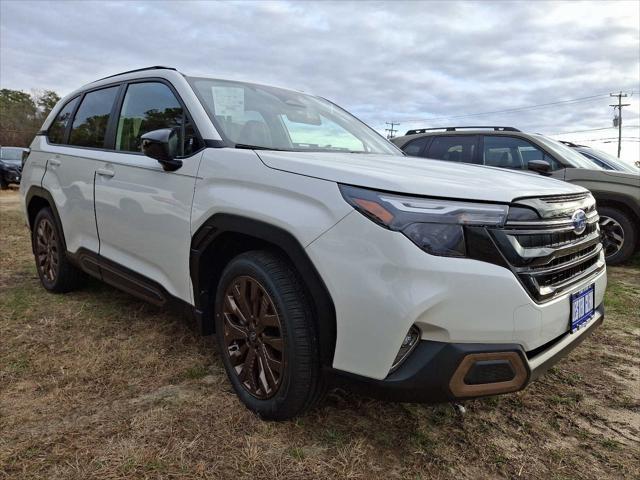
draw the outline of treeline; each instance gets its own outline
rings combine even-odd
[[[35,135],[40,129],[45,119],[56,104],[61,99],[57,93],[49,90],[35,91],[30,94],[22,91],[7,89],[0,89],[0,146],[11,146],[28,147]]]

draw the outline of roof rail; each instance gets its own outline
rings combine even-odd
[[[574,143],[569,141],[559,140],[559,142],[563,144],[573,148],[582,147],[587,147],[587,146],[579,144]]]
[[[450,131],[455,131],[465,129],[491,129],[495,131],[506,131],[521,132],[517,128],[505,126],[461,126],[459,127],[438,127],[418,129],[408,130],[405,135],[412,135],[421,133],[425,133],[429,131],[441,130]]]
[[[104,77],[94,81],[93,83],[106,79],[121,75],[132,73],[149,70],[156,70],[160,69],[177,71],[177,69],[172,67],[162,66],[149,66],[151,67],[140,68],[122,72]]]

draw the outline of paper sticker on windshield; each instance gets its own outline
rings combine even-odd
[[[215,108],[215,115],[220,116],[231,117],[231,120],[243,120],[245,108],[244,88],[220,86],[213,86],[212,91]]]

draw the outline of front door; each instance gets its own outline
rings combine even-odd
[[[192,297],[189,274],[190,230],[190,215],[197,171],[201,154],[196,154],[201,144],[183,106],[167,84],[157,81],[128,83],[119,111],[115,136],[115,150],[110,161],[96,172],[95,189],[95,208],[100,244],[100,257],[138,273],[162,286],[169,294],[191,303]],[[165,171],[157,161],[141,153],[141,135],[160,128],[178,128],[180,149],[183,166],[174,172]],[[108,267],[104,267],[102,277],[109,276]]]

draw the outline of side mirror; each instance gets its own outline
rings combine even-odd
[[[530,170],[549,177],[551,170],[551,166],[549,162],[544,160],[530,160],[527,164],[528,169]]]
[[[174,171],[180,168],[184,163],[180,160],[175,158],[178,146],[178,129],[174,128],[165,128],[151,131],[141,136],[141,150],[145,155],[158,161],[163,167],[164,171]]]
[[[21,164],[24,169],[24,166],[29,155],[31,151],[31,149],[29,148],[24,148],[22,152],[21,163]]]

